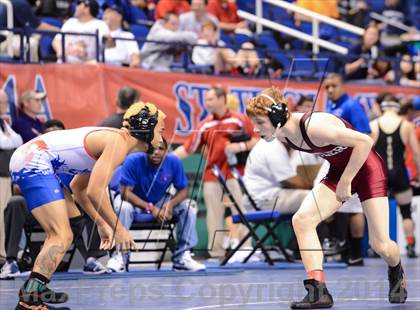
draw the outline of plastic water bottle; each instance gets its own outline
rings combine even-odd
[[[230,166],[234,166],[237,165],[238,161],[236,155],[233,153],[227,155],[227,161]]]

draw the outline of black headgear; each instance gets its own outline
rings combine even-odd
[[[273,103],[270,108],[265,108],[268,112],[268,117],[275,128],[280,128],[284,126],[287,121],[288,117],[288,109],[287,104],[283,103],[278,103],[270,96],[266,94],[262,94],[260,95],[268,99]]]
[[[158,122],[158,111],[153,115],[150,114],[150,109],[145,105],[140,111],[140,112],[136,114],[124,119],[129,125],[128,129],[131,135],[139,140],[150,144],[154,137],[154,129]]]

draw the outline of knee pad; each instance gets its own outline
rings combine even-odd
[[[81,215],[73,218],[70,218],[70,224],[71,228],[74,238],[75,239],[82,234],[84,227],[86,223],[85,218]]]
[[[399,205],[399,206],[401,214],[403,219],[410,219],[412,218],[411,213],[411,203],[407,203],[409,204]]]

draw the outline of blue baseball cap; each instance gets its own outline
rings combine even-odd
[[[123,15],[123,8],[120,6],[114,3],[105,3],[102,7],[103,11],[107,10],[105,9],[109,9],[113,10],[117,12],[121,15]]]

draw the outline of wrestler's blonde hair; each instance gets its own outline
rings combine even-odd
[[[166,114],[161,110],[160,110],[153,104],[149,102],[138,101],[140,102],[133,103],[127,110],[124,115],[123,127],[129,128],[130,126],[129,122],[127,120],[132,116],[139,114],[141,110],[147,108],[149,111],[149,116],[153,116],[157,114],[158,120],[159,121],[163,120],[166,118]]]
[[[246,107],[246,112],[249,117],[264,116],[268,116],[270,109],[271,111],[271,106],[275,103],[281,104],[283,103],[287,105],[288,103],[287,99],[282,93],[281,89],[274,87],[263,89],[262,93],[266,96],[261,95],[251,98]]]

